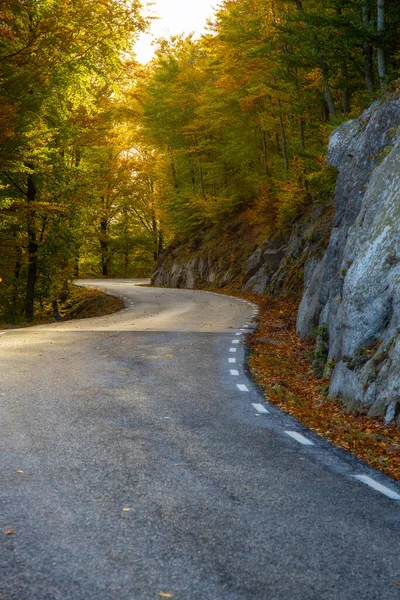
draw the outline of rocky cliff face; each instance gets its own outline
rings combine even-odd
[[[192,288],[212,285],[218,288],[233,282],[244,290],[260,294],[302,294],[304,279],[304,291],[299,310],[297,327],[300,336],[306,337],[318,332],[315,363],[326,376],[331,378],[330,395],[342,399],[347,406],[377,416],[385,415],[387,422],[395,420],[400,424],[400,134],[400,96],[393,96],[385,101],[376,103],[359,118],[344,124],[334,133],[330,141],[328,162],[339,171],[334,202],[334,220],[326,207],[316,208],[308,220],[295,225],[289,240],[272,242],[267,240],[257,249],[239,239],[240,251],[223,251],[218,242],[210,245],[200,243],[198,248],[180,246],[166,250],[158,264],[152,280],[155,285]]]
[[[298,333],[306,337],[319,324],[318,354],[317,359],[327,375],[331,375],[330,396],[341,398],[349,407],[360,408],[372,416],[385,415],[388,422],[396,419],[400,406],[400,136],[400,97],[393,97],[386,101],[375,104],[358,119],[345,123],[331,137],[328,160],[339,172],[335,198],[336,215],[327,252],[321,259],[307,265],[304,294],[298,314]]]

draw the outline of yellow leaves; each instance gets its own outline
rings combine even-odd
[[[10,529],[5,531],[4,530],[4,534],[10,536],[15,534],[16,533],[15,530]]]
[[[157,595],[161,598],[163,598],[170,599],[174,597],[174,595],[169,593],[163,592],[161,592]]]

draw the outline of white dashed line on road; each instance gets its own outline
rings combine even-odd
[[[237,370],[230,370],[230,374],[233,376],[239,376],[239,371]]]
[[[230,348],[230,352],[232,353],[236,353],[237,352],[237,348]]]
[[[285,434],[292,438],[301,444],[307,446],[314,446],[314,443],[310,440],[301,434],[297,432],[291,431],[285,431]]]
[[[236,345],[240,343],[240,341],[238,340],[232,340],[232,344]]]
[[[263,405],[259,404],[252,404],[252,405],[258,413],[265,414],[269,414],[269,412]]]
[[[229,363],[233,364],[237,362],[235,358],[229,358]]]
[[[242,384],[237,384],[237,389],[238,387],[239,391],[244,392],[249,392],[249,390],[246,385]]]
[[[367,476],[360,475],[353,476],[358,480],[362,482],[391,499],[400,501],[400,495],[387,487],[379,483],[373,479]]]

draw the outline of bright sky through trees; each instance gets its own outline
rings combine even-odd
[[[218,0],[153,0],[147,10],[150,15],[160,17],[153,22],[151,28],[151,34],[142,34],[135,48],[138,60],[144,64],[151,59],[154,53],[152,42],[158,38],[162,37],[167,38],[171,36],[183,33],[188,34],[192,32],[198,35],[204,32],[206,21],[214,14],[214,8],[219,4]]]

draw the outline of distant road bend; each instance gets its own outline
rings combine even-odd
[[[106,317],[0,332],[1,482],[0,490],[1,600],[141,600],[165,598],[181,600],[400,600],[400,485],[341,451],[335,449],[266,401],[246,374],[244,339],[252,324],[256,307],[242,300],[204,292],[148,288],[136,280],[80,282],[124,297],[126,310]]]

